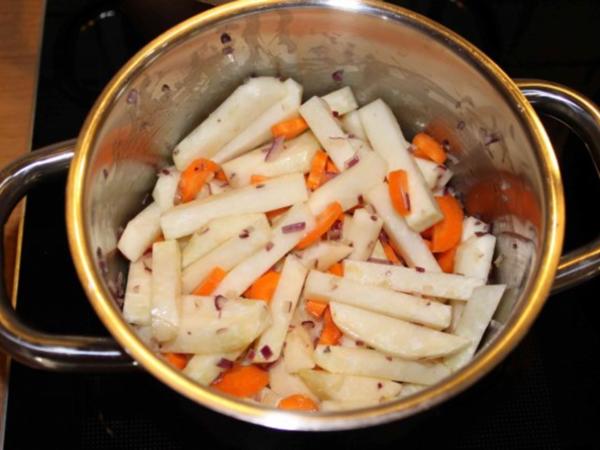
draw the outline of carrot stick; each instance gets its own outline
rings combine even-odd
[[[272,270],[267,272],[255,281],[249,289],[245,293],[245,297],[249,299],[262,300],[269,302],[272,298],[281,274]]]
[[[382,246],[385,254],[387,258],[391,263],[401,265],[402,263],[400,259],[399,259],[391,245],[387,242],[385,242],[381,241]]]
[[[280,409],[289,410],[312,411],[318,411],[318,407],[316,403],[309,398],[303,395],[298,394],[294,394],[283,399],[279,402],[278,407]]]
[[[181,174],[179,185],[179,191],[181,195],[181,201],[184,203],[193,200],[200,191],[205,183],[210,180],[219,169],[218,165],[211,161],[203,158],[200,158],[193,161]]]
[[[395,210],[401,215],[405,216],[409,214],[411,210],[410,197],[408,182],[408,176],[405,170],[397,170],[389,173],[388,176],[388,188],[391,200]]]
[[[290,207],[282,207],[284,208],[280,208],[266,212],[266,215],[268,219],[272,222],[278,217],[287,211]]]
[[[304,119],[300,117],[290,119],[279,123],[272,126],[271,130],[273,137],[277,137],[282,136],[286,139],[291,139],[299,135],[303,132],[308,129],[308,125]]]
[[[416,157],[420,157],[428,159],[437,163],[438,164],[443,164],[446,160],[447,156],[441,145],[432,137],[425,133],[418,133],[413,139],[412,143],[415,148],[413,154]]]
[[[445,252],[437,254],[436,258],[443,272],[448,273],[453,273],[454,269],[454,261],[457,247],[454,247],[449,250]]]
[[[215,177],[216,179],[223,182],[228,182],[227,176],[226,175],[222,169],[220,169],[216,172]]]
[[[435,197],[444,216],[443,220],[433,226],[432,241],[432,251],[436,253],[444,252],[449,250],[460,242],[464,215],[461,205],[453,196],[449,195]]]
[[[339,202],[333,202],[326,207],[316,218],[316,223],[314,228],[297,244],[296,248],[301,250],[311,245],[315,242],[320,239],[320,237],[328,231],[343,211],[342,207]]]
[[[326,166],[326,172],[331,173],[339,174],[340,173],[339,170],[335,164],[328,157],[328,160]]]
[[[177,353],[168,352],[163,354],[166,359],[170,364],[178,369],[183,370],[186,366],[190,358],[187,354]]]
[[[226,272],[220,267],[216,266],[211,271],[198,286],[193,292],[193,295],[204,296],[210,295],[214,291],[225,276]]]
[[[329,273],[342,277],[344,273],[343,269],[343,265],[339,262],[333,265],[328,269],[328,273]]]
[[[315,300],[310,300],[310,299],[306,301],[305,310],[311,315],[316,318],[320,318],[323,314],[327,308],[327,303],[320,302]]]
[[[315,155],[313,159],[311,164],[311,168],[307,178],[307,185],[309,189],[314,190],[318,188],[321,184],[323,179],[328,158],[326,153],[322,150],[318,150]]]
[[[261,369],[253,365],[243,366],[238,364],[228,371],[222,374],[222,376],[212,383],[213,387],[222,392],[238,397],[249,397],[255,395],[269,383],[269,377],[268,372]]]
[[[266,176],[260,175],[251,175],[250,179],[250,183],[253,185],[256,185],[261,183],[268,179]]]
[[[325,311],[323,318],[324,322],[323,328],[321,334],[319,338],[319,344],[324,345],[336,345],[339,341],[342,335],[342,333],[333,321],[329,307]]]

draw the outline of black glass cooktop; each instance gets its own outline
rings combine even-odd
[[[11,367],[5,436],[6,450],[45,448],[78,449],[212,449],[229,448],[292,449],[324,444],[346,449],[381,448],[567,448],[596,446],[600,411],[600,370],[596,360],[600,352],[598,291],[599,279],[550,299],[529,335],[504,363],[472,389],[442,407],[412,420],[359,431],[320,434],[280,432],[236,422],[189,402],[143,372],[98,375],[58,374],[32,370],[14,362]],[[193,0],[100,1],[48,0],[33,141],[34,148],[75,136],[96,96],[113,73],[145,42],[179,20],[205,8]],[[397,3],[429,16],[465,36],[496,60],[511,76],[549,79],[571,85],[600,103],[600,48],[597,44],[597,28],[600,23],[600,4],[595,0],[516,1],[416,0]],[[106,335],[83,294],[68,253],[63,213],[65,177],[36,188],[27,199],[18,300],[18,312],[29,322],[47,331]],[[598,225],[592,221],[589,202],[600,197],[600,186],[581,143],[567,132],[548,122],[555,145],[561,151],[568,206],[567,249],[597,234]]]

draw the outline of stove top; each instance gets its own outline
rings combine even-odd
[[[599,279],[550,299],[528,336],[502,364],[476,386],[443,406],[411,420],[363,430],[319,434],[280,432],[245,424],[211,412],[181,397],[144,372],[96,375],[47,373],[11,363],[4,449],[60,448],[71,449],[305,448],[316,443],[344,448],[429,448],[442,445],[446,448],[555,448],[592,447],[597,441],[595,425],[600,424],[600,370],[595,358],[600,352],[598,293]],[[142,45],[164,29],[206,7],[190,0],[170,1],[168,10],[160,0],[85,1],[48,0],[33,141],[34,148],[75,136],[93,102],[115,71]],[[600,103],[600,52],[594,26],[600,23],[600,6],[597,1],[437,0],[416,0],[395,2],[435,19],[469,39],[494,59],[513,77],[543,78],[571,85]],[[107,334],[88,303],[77,278],[67,248],[64,215],[64,177],[39,187],[27,197],[17,308],[22,317],[43,330],[65,333]],[[599,230],[589,215],[589,208],[580,208],[582,198],[600,198],[600,186],[582,144],[565,130],[546,121],[555,146],[560,150],[568,206],[567,249],[591,239]]]

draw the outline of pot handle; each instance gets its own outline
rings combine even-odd
[[[0,240],[0,348],[19,362],[34,368],[62,371],[101,371],[131,368],[137,365],[112,338],[48,334],[34,329],[22,322],[13,308],[4,283],[4,255],[3,240]],[[26,195],[29,190],[44,180],[66,171],[74,154],[75,141],[71,140],[52,145],[23,156],[0,171],[0,223],[2,231],[10,214],[18,202]]]
[[[554,118],[569,127],[585,144],[594,163],[597,172],[600,177],[600,109],[589,99],[574,90],[556,83],[540,80],[516,80],[517,84],[527,99],[535,108],[539,112]],[[590,279],[600,274],[600,235],[592,241],[566,254],[561,257],[552,289],[553,294],[574,286]]]

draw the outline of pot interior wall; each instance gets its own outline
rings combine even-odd
[[[143,200],[151,191],[158,169],[171,164],[169,155],[175,144],[247,78],[258,75],[273,75],[293,78],[305,86],[305,98],[326,93],[343,85],[351,85],[361,105],[380,97],[392,106],[407,138],[424,129],[449,145],[451,154],[459,161],[451,166],[456,175],[452,183],[470,212],[494,223],[493,232],[498,238],[496,261],[491,277],[494,282],[508,283],[510,287],[497,314],[497,329],[501,328],[519,308],[528,284],[536,275],[538,244],[545,234],[543,219],[545,201],[539,155],[535,150],[518,108],[508,102],[506,92],[472,60],[468,50],[456,48],[439,33],[426,29],[408,17],[401,19],[364,6],[364,14],[356,14],[354,6],[341,3],[336,10],[315,6],[247,12],[223,21],[208,22],[199,28],[184,24],[185,32],[168,46],[147,51],[130,78],[111,102],[95,140],[87,177],[86,206],[90,250],[102,261],[108,262],[107,287],[118,301],[126,274],[126,263],[116,250],[117,237],[124,224],[142,208]],[[342,82],[335,81],[331,74],[337,71],[344,77]]]

